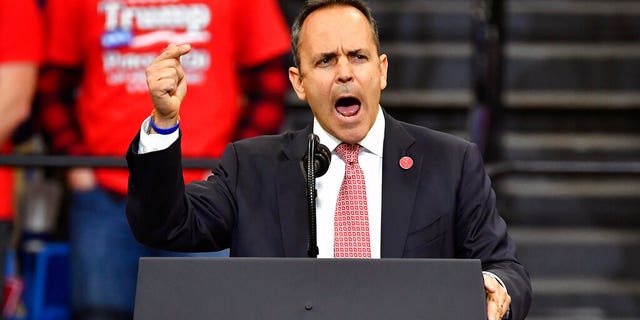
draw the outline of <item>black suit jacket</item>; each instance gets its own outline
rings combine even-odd
[[[308,133],[312,130],[308,128],[300,131],[249,139],[229,144],[209,180],[184,185],[182,177],[180,139],[166,150],[137,155],[138,135],[126,153],[130,171],[127,215],[134,235],[142,243],[167,250],[188,251],[208,251],[229,248],[232,256],[287,257],[305,257],[307,253],[308,233],[308,220],[304,178],[300,163],[306,150]],[[478,151],[473,144],[449,135],[398,121],[385,114],[386,123],[383,154],[381,256],[387,258],[476,258],[482,261],[483,269],[495,273],[504,281],[512,300],[512,319],[523,319],[530,306],[531,290],[528,272],[517,262],[514,242],[508,237],[505,223],[496,210],[495,197]],[[399,161],[405,155],[415,160],[413,166],[407,170],[400,167]]]

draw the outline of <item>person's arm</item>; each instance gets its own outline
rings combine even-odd
[[[242,115],[236,130],[235,139],[242,139],[262,135],[278,133],[282,124],[284,116],[284,102],[288,87],[288,81],[286,76],[284,64],[284,57],[275,57],[257,66],[240,70],[240,77],[243,95],[244,99]]]
[[[50,64],[41,67],[38,83],[36,109],[38,128],[45,138],[49,153],[54,154],[77,155],[85,155],[84,147],[75,109],[75,105],[76,101],[75,94],[80,82],[81,72],[80,68],[73,68]]]
[[[4,144],[19,124],[23,122],[29,115],[37,81],[37,74],[39,65],[42,60],[42,36],[40,15],[35,1],[5,0],[0,5],[0,99],[0,146]]]
[[[148,131],[153,137],[164,136],[156,133],[154,129],[143,127],[126,152],[129,170],[128,197],[126,212],[129,224],[134,235],[139,242],[160,249],[179,251],[216,251],[229,247],[231,229],[235,210],[229,185],[233,185],[236,161],[234,150],[226,151],[214,175],[206,181],[195,182],[185,186],[182,171],[180,138],[170,144],[168,148],[160,152],[138,153],[140,136]],[[179,58],[190,51],[191,47],[187,45],[176,46],[172,43],[149,66],[146,72],[147,82],[154,107],[153,118],[156,127],[162,129],[173,128],[178,124],[180,106],[186,94],[186,80]]]
[[[457,203],[457,244],[457,256],[481,259],[483,270],[489,272],[494,276],[484,274],[487,297],[488,319],[499,319],[509,312],[512,320],[524,319],[529,309],[531,301],[531,285],[527,270],[517,261],[515,244],[508,235],[505,221],[500,217],[496,208],[495,196],[490,180],[485,172],[480,154],[475,145],[469,144],[465,153],[460,182]]]
[[[49,153],[79,156],[86,154],[75,108],[76,104],[76,91],[79,86],[82,73],[81,68],[69,67],[53,64],[47,64],[41,68],[37,93],[36,110],[38,126],[45,139]],[[97,185],[92,168],[70,168],[67,172],[67,179],[70,189],[77,191],[91,190]]]
[[[27,118],[30,112],[37,79],[38,69],[38,64],[31,62],[8,62],[0,64],[0,105],[0,114],[3,114],[0,118],[0,145],[3,145],[8,139],[15,128],[23,121]]]
[[[127,161],[129,169],[128,198],[126,212],[129,224],[133,234],[137,241],[148,246],[164,250],[194,252],[223,250],[230,246],[236,211],[234,196],[237,158],[232,143],[228,146],[213,173],[207,180],[194,182],[185,185],[182,173],[180,138],[163,151],[136,154],[138,135],[131,144],[127,154]]]

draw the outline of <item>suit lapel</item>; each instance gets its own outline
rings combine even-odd
[[[422,155],[413,153],[411,147],[416,140],[401,126],[399,122],[385,113],[385,133],[383,155],[382,186],[381,257],[386,258],[397,258],[402,257],[404,246],[409,229],[409,225],[414,206],[418,181],[421,173],[422,163]],[[405,156],[410,157],[413,161],[413,165],[408,169],[403,169],[398,162]]]
[[[291,134],[291,138],[283,147],[283,159],[279,163],[277,170],[278,183],[276,192],[279,210],[284,252],[284,256],[289,257],[304,257],[307,255],[308,233],[308,214],[305,191],[305,181],[304,176],[301,170],[300,161],[306,151],[306,138],[311,129],[310,127],[303,130]]]
[[[414,154],[411,148],[415,140],[397,121],[385,113],[385,133],[383,155],[381,243],[381,258],[401,258],[409,228],[410,219],[413,212],[418,181],[421,174],[422,163],[423,159],[421,154]],[[306,137],[311,131],[311,126],[303,130],[293,133],[291,138],[283,147],[283,158],[278,167],[278,180],[276,192],[279,210],[284,251],[285,257],[306,257],[308,240],[308,213],[306,200],[304,176],[301,170],[300,161],[306,151]],[[414,162],[412,167],[407,170],[400,167],[399,162],[404,155],[410,157]]]

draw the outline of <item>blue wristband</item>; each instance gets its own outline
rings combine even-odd
[[[178,116],[178,120],[176,124],[172,127],[164,129],[162,128],[157,127],[154,122],[154,117],[152,116],[149,123],[151,127],[157,133],[163,135],[168,135],[174,132],[179,128],[180,123],[180,119]]]

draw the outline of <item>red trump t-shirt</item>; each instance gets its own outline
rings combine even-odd
[[[152,109],[145,77],[145,69],[158,54],[170,43],[190,43],[193,51],[181,58],[188,84],[188,93],[181,107],[181,129],[185,138],[181,144],[184,157],[219,157],[230,140],[241,114],[238,69],[256,65],[283,54],[289,50],[289,32],[276,1],[268,0],[72,0],[47,0],[46,9],[48,22],[47,31],[46,57],[49,62],[65,66],[81,66],[84,70],[81,86],[78,92],[76,111],[86,150],[92,155],[105,156],[123,156],[130,141]],[[100,184],[109,189],[124,194],[127,189],[127,171],[119,169],[98,169],[95,173]],[[185,181],[203,178],[203,171],[185,171]]]

